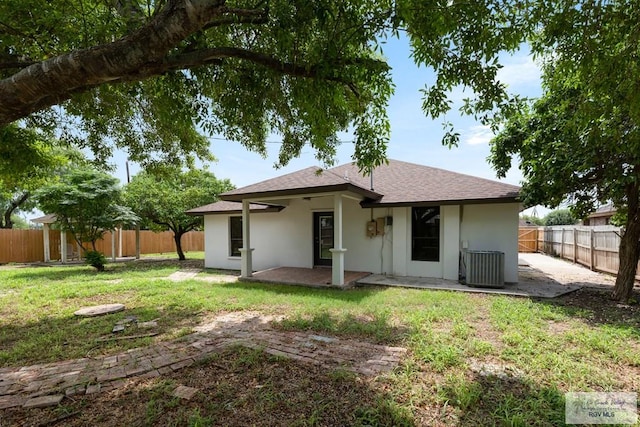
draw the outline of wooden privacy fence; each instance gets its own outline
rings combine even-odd
[[[519,252],[541,252],[549,255],[558,256],[576,263],[581,264],[593,270],[610,273],[617,274],[619,266],[619,258],[618,251],[620,242],[621,228],[610,226],[596,226],[592,227],[580,226],[555,226],[551,227],[520,227],[519,232]],[[636,279],[640,280],[640,275],[636,275]]]
[[[40,262],[44,260],[43,230],[24,230],[0,229],[0,263],[15,262],[19,263],[30,262]],[[140,254],[161,253],[175,253],[175,245],[173,233],[168,231],[157,233],[143,229],[140,233]],[[120,239],[120,232],[115,231],[115,255],[124,257],[135,256],[136,252],[135,230],[122,230]],[[200,231],[192,231],[182,236],[182,247],[184,251],[204,251],[204,233]],[[49,230],[50,254],[52,260],[60,260],[60,232],[56,230]],[[107,232],[102,240],[96,241],[96,248],[108,257],[112,257],[112,233]],[[67,232],[67,243],[76,246],[71,237]]]
[[[518,235],[518,251],[527,253],[528,252],[538,252],[538,227],[520,227]]]

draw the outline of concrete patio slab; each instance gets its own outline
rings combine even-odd
[[[576,285],[593,288],[604,289],[611,289],[615,284],[615,277],[614,275],[592,271],[588,268],[563,259],[538,253],[521,253],[519,256],[519,278],[520,282],[528,281],[560,283],[566,285]]]
[[[506,284],[504,288],[484,288],[467,286],[454,281],[439,279],[414,277],[394,276],[374,274],[362,279],[358,280],[357,285],[367,285],[399,287],[439,290],[457,291],[477,293],[497,294],[515,296],[543,298],[554,298],[574,291],[580,289],[580,286],[568,286],[557,283],[528,283]]]
[[[253,273],[253,276],[249,278],[241,278],[240,281],[251,282],[290,284],[318,287],[326,287],[337,288],[331,284],[332,278],[332,269],[323,267],[315,268],[279,267]],[[371,274],[364,272],[345,271],[344,274],[345,287],[353,285],[359,280]]]
[[[202,270],[200,269],[183,269],[169,275],[168,278],[170,280],[176,282],[182,281],[195,278]]]

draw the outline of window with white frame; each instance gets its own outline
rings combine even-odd
[[[229,218],[229,238],[230,256],[235,257],[241,257],[240,249],[243,245],[242,226],[242,216],[234,216]]]

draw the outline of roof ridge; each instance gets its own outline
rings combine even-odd
[[[355,182],[349,178],[345,179],[346,178],[335,172],[335,169],[337,169],[341,167],[354,166],[355,166],[355,162],[351,162],[336,166],[330,169],[325,170],[331,173],[336,176],[348,183],[355,186],[368,191],[374,191],[376,190],[372,190],[369,186],[364,186]],[[358,170],[358,174],[357,177],[359,178],[366,179],[366,177],[365,176],[361,176]]]

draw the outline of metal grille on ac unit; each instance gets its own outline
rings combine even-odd
[[[496,288],[504,287],[504,253],[496,251],[474,251],[468,250],[463,252],[463,259],[465,270],[465,277],[463,282],[470,286]]]

